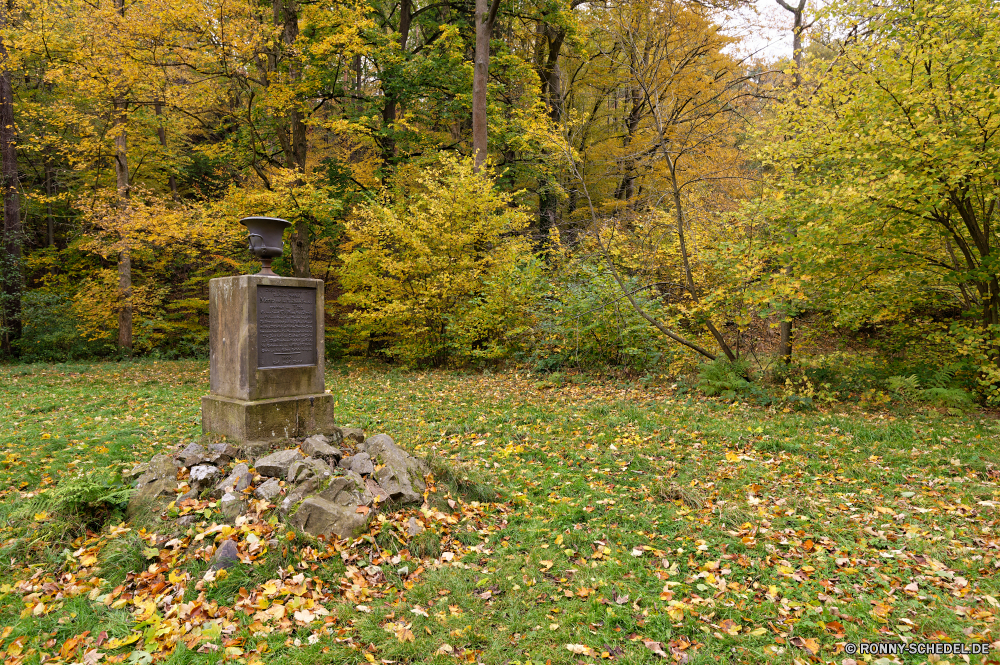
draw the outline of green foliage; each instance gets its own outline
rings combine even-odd
[[[833,314],[840,323],[851,327],[903,321],[923,312],[964,312],[981,327],[979,356],[989,356],[997,341],[995,327],[1000,319],[1000,270],[996,250],[1000,236],[991,220],[997,199],[997,179],[1000,174],[1000,102],[995,91],[1000,52],[982,47],[999,39],[1000,7],[997,2],[925,1],[879,4],[850,0],[830,3],[819,19],[848,33],[860,24],[865,27],[840,45],[842,51],[835,60],[804,68],[802,86],[769,116],[770,134],[763,156],[778,176],[773,198],[780,201],[777,228],[792,231],[782,261],[795,269],[778,280]],[[979,363],[983,374],[995,372],[996,356]],[[959,332],[952,342],[970,338]]]
[[[134,490],[128,484],[124,483],[119,475],[105,470],[96,470],[91,472],[64,479],[56,487],[41,494],[41,507],[46,510],[67,515],[85,515],[105,511],[124,511]]]
[[[946,366],[933,369],[926,380],[927,388],[923,387],[920,379],[915,373],[907,376],[893,376],[888,379],[888,386],[890,390],[902,396],[953,410],[967,410],[974,407],[974,402],[972,397],[966,390],[952,385],[955,380],[957,373],[961,370],[961,366]]]
[[[621,290],[602,264],[584,260],[570,262],[549,273],[541,295],[531,310],[533,325],[531,349],[523,357],[538,370],[549,371],[570,367],[588,367],[603,366],[620,367],[634,373],[640,373],[670,362],[678,351],[675,346],[665,344],[658,333],[630,305],[622,296]],[[656,315],[662,310],[655,293],[632,282],[629,287],[642,307]]]
[[[85,529],[98,529],[111,520],[121,521],[124,517],[126,507],[134,489],[123,482],[118,474],[102,469],[74,476],[64,477],[57,485],[39,493],[30,500],[21,502],[7,510],[7,522],[14,530],[27,538],[34,546],[52,549],[64,544],[66,539],[81,535]],[[40,527],[36,522],[40,517],[43,522]]]
[[[71,297],[61,293],[38,289],[25,292],[22,296],[22,337],[19,341],[20,359],[25,362],[64,362],[76,359],[104,356],[113,353],[113,345],[101,340],[90,341],[80,333],[78,320]]]
[[[381,200],[362,207],[348,226],[344,262],[339,274],[345,292],[340,302],[354,309],[349,316],[375,348],[407,364],[441,364],[503,357],[514,343],[522,328],[523,311],[531,301],[539,271],[520,232],[528,222],[524,211],[511,206],[512,196],[495,191],[490,171],[476,173],[471,160],[442,155],[437,163],[413,173],[400,172],[391,191],[386,192]]]
[[[750,364],[744,360],[731,361],[721,358],[711,362],[702,363],[699,367],[697,388],[709,396],[719,396],[729,399],[734,399],[739,395],[751,394],[755,385],[748,380]]]

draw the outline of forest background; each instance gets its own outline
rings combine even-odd
[[[515,361],[545,372],[602,366],[645,377],[698,373],[705,392],[799,403],[822,399],[890,400],[896,394],[955,408],[1000,402],[1000,291],[997,250],[1000,7],[997,2],[840,0],[820,8],[776,0],[793,24],[793,49],[785,61],[738,55],[739,40],[719,29],[727,13],[747,8],[740,0],[561,0],[347,1],[4,0],[0,22],[0,153],[4,207],[0,341],[3,358],[28,362],[123,356],[195,357],[207,354],[207,290],[212,277],[256,271],[239,218],[254,214],[291,220],[277,273],[322,278],[327,284],[327,357],[363,354],[413,366],[488,366]]]

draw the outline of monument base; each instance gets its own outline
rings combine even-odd
[[[246,401],[213,395],[202,396],[202,424],[204,433],[222,435],[237,443],[256,440],[267,440],[306,436],[330,431],[335,424],[333,395],[325,393],[319,394]]]

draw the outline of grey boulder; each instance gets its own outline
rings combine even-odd
[[[191,467],[201,464],[206,461],[207,455],[206,449],[202,446],[196,443],[191,443],[176,455],[176,459],[182,466]]]
[[[346,475],[334,478],[328,487],[317,495],[306,498],[292,517],[289,522],[298,529],[315,536],[333,534],[340,538],[354,537],[365,528],[372,513],[371,508],[373,497],[366,487],[363,479],[352,471]]]
[[[270,478],[259,486],[254,493],[258,498],[271,501],[280,494],[281,490],[280,480],[274,478]]]
[[[335,464],[343,457],[341,450],[331,445],[326,437],[322,435],[316,435],[306,439],[301,445],[302,451],[308,456],[322,459],[328,463]]]
[[[147,465],[141,474],[136,480],[135,484],[136,488],[140,490],[147,485],[157,480],[175,480],[177,473],[177,467],[171,457],[165,454],[161,454],[153,457]]]
[[[217,479],[221,475],[219,471],[215,466],[207,464],[204,464],[195,466],[190,469],[190,483],[193,488],[203,488],[207,486]]]
[[[283,478],[287,477],[289,468],[293,462],[304,459],[304,457],[301,452],[296,449],[289,449],[276,452],[261,459],[256,462],[255,467],[259,474],[266,477]]]
[[[350,470],[363,476],[371,475],[375,469],[371,458],[368,453],[361,452],[353,456],[350,466]]]
[[[346,441],[357,443],[359,444],[363,442],[365,438],[364,430],[360,428],[338,428],[343,442]]]
[[[287,481],[292,484],[299,484],[310,478],[315,478],[323,480],[332,476],[333,472],[329,465],[321,459],[310,457],[292,462],[288,470]]]
[[[223,467],[227,465],[237,457],[239,453],[237,449],[229,444],[219,443],[209,445],[205,458],[206,461],[216,466]]]
[[[218,484],[215,488],[217,492],[239,494],[249,486],[252,480],[252,475],[246,463],[240,463],[235,466],[227,477]]]
[[[362,447],[380,468],[373,477],[389,496],[391,500],[406,503],[417,503],[423,501],[423,493],[426,488],[424,477],[429,471],[426,463],[412,456],[395,444],[392,438],[385,434],[378,434],[367,439]]]

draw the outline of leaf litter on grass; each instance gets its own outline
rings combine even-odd
[[[359,365],[332,380],[340,421],[391,433],[416,453],[450,461],[458,488],[489,476],[508,501],[475,503],[440,486],[438,508],[378,514],[369,533],[352,542],[301,541],[259,502],[233,524],[223,525],[207,501],[174,508],[204,519],[181,533],[169,533],[173,518],[142,532],[121,524],[78,539],[62,570],[22,567],[0,603],[17,602],[16,632],[3,636],[0,651],[13,658],[126,660],[159,659],[179,648],[248,663],[314,648],[317,658],[338,659],[337,653],[361,653],[368,662],[643,661],[842,662],[844,642],[866,640],[996,641],[998,557],[995,431],[982,421],[912,418],[903,423],[889,414],[779,413],[713,401],[680,398],[668,390],[602,380],[545,390],[522,374],[461,375],[444,372],[410,373]],[[101,554],[111,541],[134,536],[142,543],[144,562],[113,587],[100,577]],[[128,614],[127,628],[112,636],[100,622],[65,639],[75,620],[64,612],[73,596]],[[236,542],[243,568],[236,572],[208,570],[214,550],[226,539]],[[25,632],[26,620],[67,619],[35,640]],[[425,550],[409,532],[412,517],[440,541]]]

